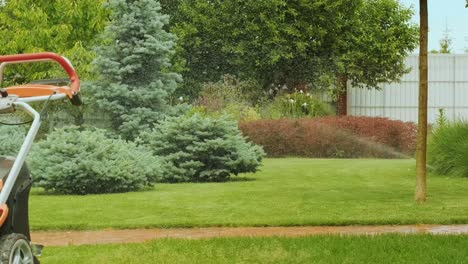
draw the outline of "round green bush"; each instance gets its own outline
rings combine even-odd
[[[464,122],[454,122],[438,126],[434,130],[432,135],[430,138],[428,146],[428,163],[435,173],[442,175],[468,177],[468,123]]]
[[[24,127],[20,126],[9,126],[0,124],[0,140],[1,144],[0,151],[0,155],[7,156],[16,156],[20,149],[23,143],[26,133]]]
[[[165,119],[152,133],[142,134],[142,140],[146,144],[163,160],[163,170],[161,180],[165,182],[215,182],[228,180],[232,174],[236,175],[240,173],[253,172],[257,171],[265,154],[262,148],[247,142],[238,129],[236,122],[226,117],[215,118],[211,117],[204,117],[196,113],[190,116]]]
[[[81,130],[77,127],[65,127],[54,131],[48,135],[47,139],[40,142],[34,147],[29,163],[37,186],[43,187],[45,190],[63,194],[92,194],[125,192],[139,190],[148,186],[153,186],[160,174],[160,163],[158,158],[154,157],[150,151],[133,143],[118,139],[108,137],[104,129]]]

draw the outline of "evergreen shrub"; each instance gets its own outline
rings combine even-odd
[[[133,143],[116,138],[108,137],[105,130],[99,129],[81,130],[77,127],[65,127],[50,133],[47,138],[34,146],[29,162],[36,185],[42,187],[47,191],[64,194],[91,194],[135,191],[154,184],[160,174],[160,162],[150,151]]]
[[[20,149],[23,143],[26,133],[25,129],[20,126],[8,126],[0,124],[0,143],[1,141],[0,150],[0,155],[7,156],[16,156]]]
[[[164,121],[151,133],[144,133],[141,138],[163,162],[162,182],[218,182],[228,180],[232,174],[237,175],[241,173],[254,172],[258,170],[264,155],[262,148],[247,142],[238,129],[236,122],[224,117],[215,118],[211,117],[205,117],[197,113],[177,118],[171,117]]]
[[[95,69],[100,78],[91,86],[92,94],[97,106],[111,118],[112,129],[125,139],[134,140],[141,131],[151,131],[154,125],[172,110],[169,101],[177,86],[182,79],[180,75],[172,71],[171,59],[175,51],[176,36],[166,31],[166,27],[169,23],[169,16],[162,14],[159,1],[149,0],[138,0],[134,1],[120,0],[109,0],[106,5],[111,12],[110,21],[101,37],[105,42],[97,48],[97,55],[94,61]]]

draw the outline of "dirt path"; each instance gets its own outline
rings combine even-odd
[[[33,243],[40,244],[47,246],[61,246],[91,244],[130,243],[136,243],[150,240],[166,238],[199,239],[218,237],[240,237],[263,236],[280,236],[293,237],[317,235],[331,234],[340,235],[371,235],[392,233],[409,234],[461,234],[468,235],[468,225],[406,225],[404,226],[323,226],[299,227],[255,227],[233,228],[215,228],[171,229],[144,229],[122,230],[80,231],[48,232],[32,232],[32,239]]]

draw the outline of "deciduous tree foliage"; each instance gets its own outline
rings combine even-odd
[[[90,64],[94,56],[92,49],[96,42],[96,35],[102,32],[107,21],[108,13],[101,5],[106,0],[59,0],[55,1],[41,0],[8,0],[4,6],[0,6],[0,54],[13,54],[46,51],[55,52],[66,56],[73,62],[82,78],[87,78],[92,76]],[[50,64],[30,65],[10,68],[10,79],[14,76],[18,77],[16,81],[57,77],[59,67],[54,67]]]
[[[161,14],[160,2],[151,0],[110,0],[108,6],[112,12],[110,24],[106,27],[103,37],[106,41],[97,51],[98,55],[95,61],[96,69],[100,76],[93,89],[98,105],[112,118],[113,128],[118,131],[124,138],[133,139],[143,130],[148,130],[168,112],[169,107],[167,100],[177,86],[180,76],[167,70],[171,66],[170,57],[173,53],[173,48],[175,44],[175,36],[165,31],[164,27],[169,23],[169,16]]]
[[[172,29],[179,37],[180,50],[179,54],[183,61],[187,78],[199,81],[215,81],[224,73],[236,74],[242,78],[253,78],[259,80],[266,88],[271,84],[285,84],[289,87],[303,87],[307,84],[317,85],[324,76],[340,77],[343,83],[350,79],[359,86],[378,88],[378,83],[396,80],[406,71],[403,62],[404,57],[417,45],[417,27],[410,23],[412,11],[403,7],[397,0],[333,0],[314,1],[284,0],[266,0],[254,1],[232,0],[228,1],[180,0]]]
[[[226,1],[182,0],[179,5],[178,12],[173,30],[178,36],[181,50],[180,54],[184,60],[187,78],[192,78],[198,81],[217,81],[223,73],[235,74],[243,78],[253,78],[258,80],[266,86],[272,83],[286,84],[293,86],[304,82],[313,80],[319,75],[322,68],[329,63],[329,59],[339,46],[340,38],[346,31],[356,13],[358,1],[304,1],[268,0],[252,1],[236,0]]]
[[[418,39],[418,27],[410,22],[414,12],[411,9],[403,7],[397,0],[363,0],[357,10],[357,15],[352,22],[352,25],[346,33],[342,37],[344,41],[340,42],[344,45],[336,52],[337,58],[337,67],[336,67],[338,79],[338,108],[339,114],[346,115],[346,87],[348,81],[352,81],[354,87],[369,88],[373,88],[380,89],[380,84],[398,81],[409,69],[405,68],[404,59],[417,47]]]
[[[409,70],[405,67],[404,60],[417,46],[418,42],[418,26],[410,22],[413,15],[413,10],[403,7],[397,0],[364,0],[358,10],[358,14],[352,26],[345,36],[343,43],[343,51],[338,62],[343,64],[338,67],[340,73],[346,75],[348,79],[352,81],[354,86],[373,88],[379,88],[379,84],[398,80],[398,79]]]
[[[176,21],[178,12],[178,7],[180,3],[181,0],[161,0],[159,1],[162,9],[162,12],[170,16],[170,23],[174,23]]]

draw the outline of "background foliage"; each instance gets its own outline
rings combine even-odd
[[[172,4],[166,3],[166,10],[174,15],[171,31],[178,35],[178,62],[187,82],[183,87],[185,93],[196,93],[199,86],[193,84],[216,80],[223,74],[229,73],[244,79],[256,79],[266,91],[273,85],[286,85],[291,88],[305,89],[308,84],[311,89],[337,87],[343,90],[342,84],[351,79],[356,85],[377,88],[379,83],[398,80],[406,71],[402,60],[417,46],[418,27],[411,23],[412,10],[403,6],[396,0],[308,1],[288,1],[284,0],[262,1],[246,1],[238,0],[228,1],[180,0]]]
[[[301,90],[298,92],[278,96],[271,102],[263,104],[262,110],[262,116],[265,118],[291,118],[314,117],[331,115],[333,114],[333,110],[330,105],[324,102],[315,95],[308,93],[306,93]]]
[[[188,79],[198,82],[215,81],[223,74],[229,73],[238,76],[243,79],[250,78],[257,79],[261,85],[266,86],[272,83],[287,84],[291,87],[314,79],[324,73],[323,68],[327,66],[325,59],[332,58],[332,54],[346,28],[343,22],[353,20],[358,1],[287,1],[283,0],[263,1],[244,1],[240,0],[226,1],[205,1],[201,0],[187,1],[181,0],[179,4],[175,18],[176,22],[171,31],[178,35],[180,48],[179,55],[185,70],[184,75]]]
[[[239,121],[250,121],[260,119],[260,115],[257,110],[259,102],[260,103],[264,95],[257,82],[253,81],[253,80],[241,81],[230,75],[224,75],[222,80],[214,83],[210,82],[203,84],[199,97],[194,103],[195,107],[193,110],[204,115],[216,117],[226,114]]]
[[[90,65],[95,55],[93,49],[99,42],[96,36],[102,32],[106,24],[109,13],[102,5],[106,0],[83,0],[79,1],[63,0],[56,1],[38,0],[8,0],[4,6],[0,6],[0,44],[0,54],[10,54],[29,53],[43,51],[51,51],[65,56],[73,62],[82,79],[93,78],[94,74]],[[44,79],[64,76],[63,71],[54,64],[49,63],[33,64],[25,66],[10,66],[6,78],[11,82],[28,82],[35,79]]]
[[[411,22],[414,11],[410,8],[406,8],[398,0],[364,0],[356,11],[355,18],[342,36],[338,37],[341,40],[336,68],[338,76],[346,75],[346,79],[352,81],[353,85],[357,87],[370,88],[380,88],[381,83],[387,83],[399,80],[408,70],[405,66],[404,60],[418,45],[418,40],[419,27]]]

